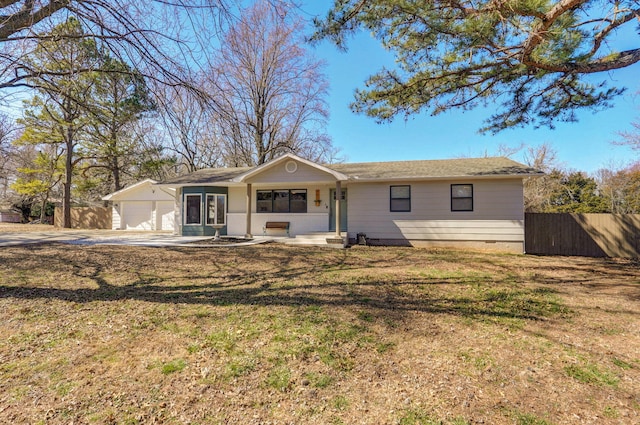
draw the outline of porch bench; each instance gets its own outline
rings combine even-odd
[[[289,236],[289,232],[290,222],[266,222],[263,228],[263,235],[266,236],[266,233],[268,229],[278,229],[285,230],[288,238]]]

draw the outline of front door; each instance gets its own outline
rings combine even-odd
[[[340,202],[340,223],[341,231],[347,231],[347,190],[342,188],[342,192]],[[336,189],[330,189],[330,204],[329,227],[329,231],[336,231],[336,217],[335,219],[336,211],[336,207],[335,203],[336,197]]]

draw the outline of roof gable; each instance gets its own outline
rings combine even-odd
[[[145,180],[135,183],[120,190],[107,195],[102,198],[102,200],[109,201],[140,200],[171,200],[174,198],[169,194],[155,187],[156,181],[151,179],[145,179]]]
[[[234,181],[247,183],[256,182],[303,181],[326,181],[347,180],[348,176],[326,166],[321,165],[297,156],[293,154],[286,154],[269,162],[254,168],[235,178]],[[279,176],[281,180],[277,180]]]

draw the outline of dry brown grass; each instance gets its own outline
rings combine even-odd
[[[9,223],[0,223],[0,233],[18,233],[41,232],[58,231],[71,230],[69,229],[65,229],[45,224],[31,224]]]
[[[59,424],[75,423],[314,424],[640,424],[640,274],[636,261],[577,258],[548,258],[463,251],[360,247],[344,250],[263,245],[243,248],[146,248],[96,246],[38,245],[0,250],[0,423]]]

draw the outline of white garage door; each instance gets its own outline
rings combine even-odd
[[[159,227],[159,230],[173,231],[175,227],[174,201],[157,201],[157,219]]]
[[[123,228],[129,230],[153,230],[152,221],[152,201],[128,201],[123,203],[122,219],[123,223]]]

